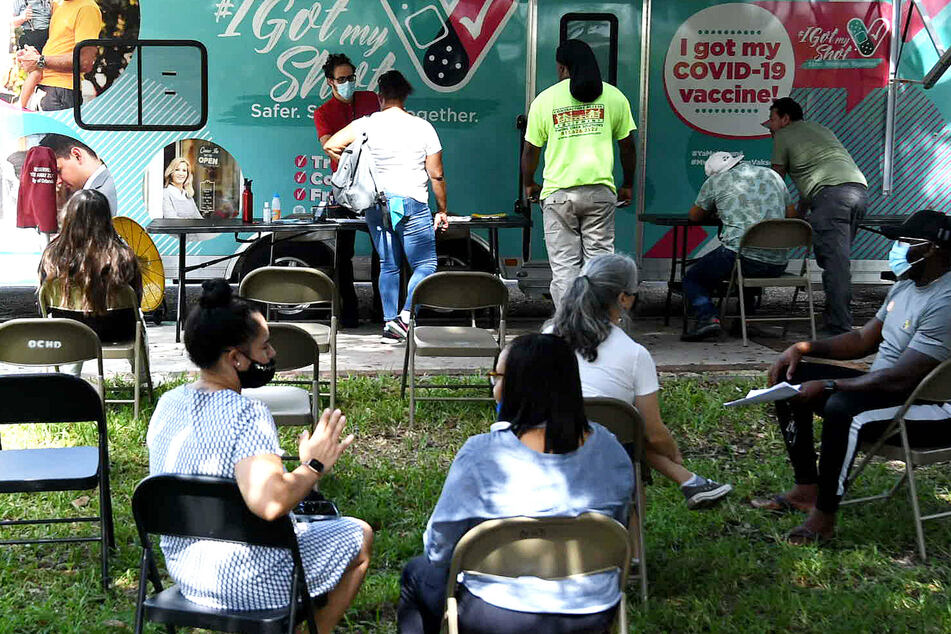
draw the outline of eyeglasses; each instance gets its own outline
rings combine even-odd
[[[348,82],[357,80],[355,73],[350,75],[341,77],[336,77],[332,79],[336,84],[341,85]]]
[[[496,372],[494,371],[490,371],[486,374],[489,378],[490,383],[493,387],[497,385],[501,380],[505,373]]]

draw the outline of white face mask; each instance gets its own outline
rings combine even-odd
[[[347,83],[341,84],[337,86],[337,90],[340,96],[345,100],[351,99],[355,91],[355,81],[348,81]]]

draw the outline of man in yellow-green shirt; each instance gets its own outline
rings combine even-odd
[[[38,70],[44,72],[39,87],[46,93],[41,102],[41,109],[46,111],[72,108],[78,99],[73,90],[73,51],[77,43],[89,39],[98,39],[103,26],[101,12],[95,0],[63,0],[54,3],[49,26],[49,37],[41,52],[30,46],[19,52],[17,58],[20,67],[29,73]],[[80,73],[84,74],[91,71],[97,54],[97,47],[84,47],[80,54]]]
[[[556,58],[559,82],[537,95],[530,108],[521,165],[525,194],[530,201],[541,200],[545,227],[545,240],[552,272],[551,295],[557,309],[570,283],[579,273],[585,262],[597,255],[614,252],[614,208],[631,203],[635,163],[634,124],[628,100],[617,88],[602,81],[595,57],[589,46],[580,40],[567,40],[557,49]],[[614,182],[614,142],[619,145],[623,176],[621,187],[617,189]],[[539,186],[534,179],[543,145],[545,149],[543,185]]]

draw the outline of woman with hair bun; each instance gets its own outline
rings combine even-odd
[[[658,394],[659,386],[655,365],[648,351],[625,333],[619,325],[634,303],[637,285],[637,269],[635,261],[621,253],[597,256],[587,263],[579,276],[572,281],[562,302],[546,330],[565,339],[577,355],[584,397],[608,397],[630,402],[637,407],[646,424],[646,457],[651,467],[679,485],[690,509],[706,508],[716,504],[732,491],[732,485],[718,483],[691,472],[683,466],[683,459],[676,442],[661,420]]]
[[[316,487],[355,438],[351,434],[340,440],[347,419],[339,411],[324,411],[312,434],[303,431],[298,442],[301,465],[289,473],[284,471],[277,430],[266,405],[241,394],[242,389],[262,386],[274,376],[274,351],[270,344],[268,326],[260,311],[235,296],[225,279],[204,281],[200,305],[193,309],[186,322],[184,340],[189,357],[200,368],[199,380],[164,393],[157,405],[148,430],[150,474],[180,473],[234,478],[250,511],[269,521],[287,514]],[[162,536],[161,545],[169,573],[189,601],[213,608],[240,610],[278,609],[287,605],[293,564],[288,551],[207,540]],[[331,520],[295,524],[309,592],[314,596],[329,592],[327,603],[315,615],[320,632],[330,632],[342,617],[362,583],[369,564],[373,530],[362,520],[345,517]]]

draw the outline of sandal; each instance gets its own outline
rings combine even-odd
[[[832,532],[825,534],[814,530],[803,524],[789,532],[786,537],[787,542],[794,545],[805,545],[812,544],[821,545],[826,543],[832,539]]]
[[[797,506],[784,494],[778,494],[770,498],[754,498],[749,501],[752,507],[759,510],[768,511],[779,513],[804,512],[808,512],[808,509],[803,509]]]

